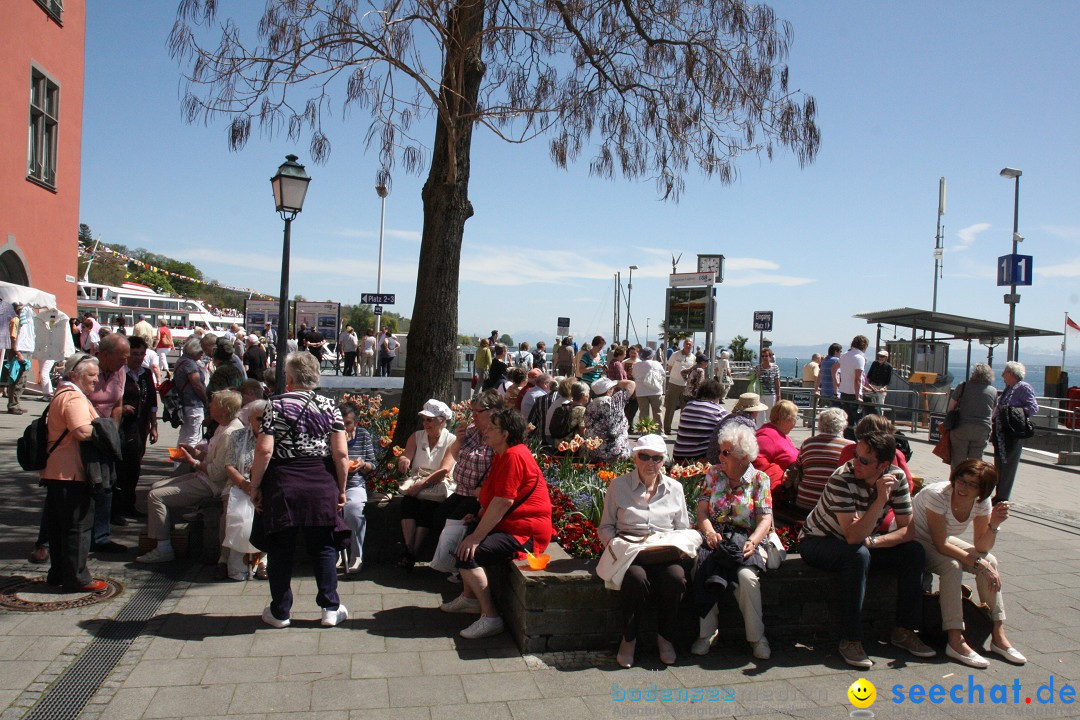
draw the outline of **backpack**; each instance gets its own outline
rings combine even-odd
[[[572,428],[570,424],[573,403],[567,402],[556,409],[552,417],[550,425],[550,434],[553,439],[563,438],[569,435]]]
[[[48,431],[47,422],[49,407],[46,408],[42,415],[31,422],[24,431],[22,437],[18,439],[16,448],[17,460],[22,469],[26,471],[39,471],[45,468],[49,456],[66,436],[69,430],[65,429],[58,439],[50,447],[48,443]]]
[[[532,355],[529,351],[519,350],[514,357],[514,367],[525,369],[530,369],[532,361]]]
[[[161,405],[162,409],[161,414],[162,420],[169,423],[174,428],[179,427],[183,424],[182,403],[176,384],[173,380],[165,380],[160,384],[158,389],[161,399]]]
[[[540,438],[542,442],[546,442],[549,438],[545,432],[545,422],[547,413],[556,392],[546,393],[535,400],[530,412],[527,422],[535,428],[534,434]]]

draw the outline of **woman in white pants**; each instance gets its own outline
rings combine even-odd
[[[967,666],[980,669],[988,667],[988,661],[971,648],[964,639],[963,604],[961,590],[964,572],[975,575],[980,600],[990,608],[993,624],[990,651],[1010,663],[1022,666],[1027,659],[1009,643],[1003,628],[1005,614],[1001,596],[1002,579],[997,567],[997,560],[990,553],[1002,523],[1008,518],[1009,502],[1001,502],[991,507],[990,497],[998,480],[994,466],[979,459],[967,459],[954,469],[949,480],[925,486],[913,499],[913,520],[908,526],[925,549],[926,569],[940,577],[940,603],[944,629],[948,635],[947,656]],[[974,545],[958,538],[972,525]]]

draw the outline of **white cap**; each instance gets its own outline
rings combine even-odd
[[[424,403],[423,409],[419,413],[421,416],[434,418],[441,417],[448,420],[453,417],[453,413],[445,403],[435,399],[431,399]]]
[[[657,434],[650,434],[640,436],[635,443],[632,449],[632,453],[636,454],[640,451],[649,451],[665,455],[667,454],[667,446],[663,437]]]
[[[599,396],[603,395],[618,384],[617,382],[605,377],[601,377],[592,383],[590,387],[591,390],[594,395]]]

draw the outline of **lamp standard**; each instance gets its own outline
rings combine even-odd
[[[1019,301],[1016,283],[1010,285],[1010,295],[1005,299],[1009,306],[1009,334],[1007,348],[1007,360],[1015,361],[1019,358],[1016,346],[1015,318],[1017,305]],[[1018,243],[1022,238],[1018,234],[1019,181],[1023,171],[1010,167],[1006,167],[999,172],[1002,177],[1014,179],[1015,183],[1012,244],[1012,255],[1017,255]]]
[[[631,327],[631,318],[630,313],[632,285],[632,275],[633,271],[639,268],[635,265],[631,265],[629,268],[629,278],[627,288],[627,300],[626,304],[627,308],[626,313],[627,319],[626,324],[627,332]],[[635,340],[638,340],[635,329]],[[628,339],[629,332],[626,333]]]
[[[376,292],[381,295],[381,282],[383,259],[385,214],[385,202],[389,192],[388,188],[383,184],[378,184],[375,189],[381,201],[379,243],[379,249],[377,275],[377,287]],[[381,314],[375,315],[375,331],[376,343],[379,342],[381,327]]]
[[[279,166],[277,173],[271,180],[276,209],[284,221],[284,229],[277,337],[277,354],[275,384],[276,394],[285,392],[285,360],[287,351],[289,272],[291,229],[291,221],[301,212],[310,178],[306,173],[303,166],[297,162],[298,156],[290,154],[286,156],[286,162]]]

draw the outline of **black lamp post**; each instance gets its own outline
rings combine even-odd
[[[291,222],[302,209],[310,179],[295,154],[286,155],[286,162],[279,167],[276,175],[271,179],[276,209],[284,221],[284,232],[279,307],[275,393],[281,395],[285,390],[285,362],[287,351],[289,273]]]
[[[1016,285],[1014,281],[1010,287],[1010,293],[1006,298],[1006,302],[1009,306],[1009,336],[1007,342],[1007,361],[1018,361],[1018,351],[1016,339],[1016,306],[1020,300]],[[1019,181],[1023,171],[1007,166],[1000,171],[1000,176],[1015,180],[1012,246],[1012,256],[1017,255],[1018,243],[1022,238],[1018,233]]]

